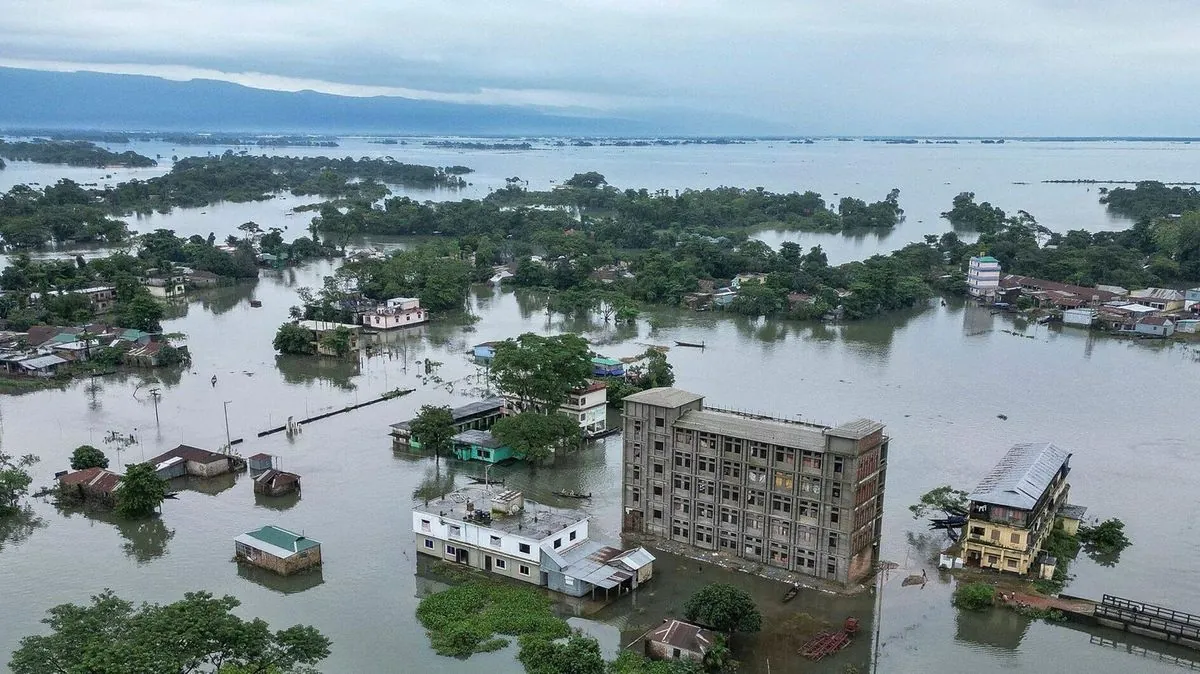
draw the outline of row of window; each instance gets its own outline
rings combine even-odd
[[[775,518],[764,519],[764,515],[748,514],[726,509],[721,509],[719,522],[721,526],[728,525],[736,528],[740,524],[745,532],[763,534],[765,525],[769,538],[793,541],[798,544],[816,545],[821,530],[815,526],[797,524]],[[700,537],[700,532],[713,532],[714,525],[702,521],[690,522],[688,518],[677,516],[689,514],[685,503],[671,516],[672,536],[688,537],[693,527],[699,543],[711,543],[711,536],[706,539]],[[837,550],[843,535],[836,531],[828,531],[826,541],[828,550]],[[662,524],[666,516],[662,509],[651,509],[651,522]],[[862,530],[865,534],[870,536],[871,530]],[[706,515],[711,520],[711,509]],[[721,533],[725,533],[728,527],[724,527]],[[856,540],[855,550],[859,547]]]
[[[715,475],[715,460],[710,460],[706,466],[705,458],[701,456],[697,475],[681,474],[675,471],[672,476],[672,487],[676,489],[690,491],[694,480],[700,494],[711,493],[716,479],[707,479],[702,475]],[[774,471],[771,486],[773,491],[795,493],[796,475],[790,472]],[[819,497],[822,493],[822,481],[818,478],[802,476],[799,482],[801,495]],[[747,467],[745,485],[767,488],[767,470],[761,468]],[[742,465],[727,461],[722,469],[722,483],[733,481],[742,482]],[[833,499],[840,499],[842,495],[842,482],[829,482],[829,496]],[[657,479],[663,479],[666,473],[664,464],[656,462],[651,467],[652,475]],[[631,476],[634,480],[640,480],[642,476],[641,466],[635,463],[630,466]],[[677,464],[676,468],[683,470],[689,468]]]
[[[462,526],[457,524],[450,524],[448,527],[448,534],[450,538],[463,539]],[[489,535],[489,545],[498,548],[502,548],[502,536]],[[425,519],[421,519],[421,532],[430,533],[432,529],[431,524],[431,520]],[[521,554],[531,554],[531,546],[526,543],[519,543],[518,548]],[[573,530],[568,533],[567,541],[573,541],[577,540],[577,531]],[[562,547],[563,541],[561,537],[553,540],[553,547],[557,549]]]
[[[454,546],[448,544],[445,548],[445,556],[457,558],[459,549]],[[507,570],[507,560],[500,558],[496,558],[493,562],[494,568],[501,570]],[[523,576],[530,576],[530,566],[522,564],[518,566],[518,573]],[[431,550],[435,549],[434,539],[424,538],[424,547]]]

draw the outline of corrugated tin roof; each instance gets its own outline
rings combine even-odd
[[[257,530],[245,533],[235,538],[235,541],[260,549],[282,558],[290,556],[311,548],[319,546],[319,542],[308,538],[300,534],[272,525],[267,525]]]
[[[1011,448],[1001,460],[970,494],[969,499],[973,501],[1029,510],[1033,509],[1058,472],[1068,461],[1071,454],[1049,442],[1017,444]]]
[[[825,451],[825,441],[822,427],[770,419],[752,418],[730,413],[711,410],[690,410],[681,415],[675,424],[675,428],[714,433],[766,443],[811,451]]]
[[[645,390],[625,397],[623,401],[639,403],[668,408],[676,408],[703,399],[704,396],[679,389],[670,387],[659,387]]]
[[[686,651],[704,653],[708,650],[713,640],[712,633],[696,625],[678,620],[672,619],[667,621],[660,627],[652,632],[650,636],[651,641],[660,642]]]
[[[452,440],[459,443],[470,445],[474,445],[487,448],[498,448],[504,445],[493,437],[490,431],[475,429],[469,429],[453,436]]]
[[[68,362],[64,359],[55,355],[46,355],[18,361],[18,365],[26,369],[34,370],[61,364]]]
[[[626,551],[612,558],[608,563],[613,564],[619,563],[625,566],[631,570],[638,570],[653,562],[656,558],[643,547],[639,547],[634,549]]]

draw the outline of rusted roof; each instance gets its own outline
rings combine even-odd
[[[100,467],[94,467],[70,473],[59,478],[60,484],[68,486],[81,485],[92,490],[103,493],[111,493],[119,486],[121,475]]]
[[[254,479],[256,482],[274,487],[280,487],[298,483],[300,479],[299,475],[293,473],[272,469],[268,469]]]
[[[157,464],[179,456],[187,461],[206,464],[215,462],[222,459],[228,460],[229,456],[222,454],[186,445],[180,445],[175,448],[157,457],[150,459],[148,463]]]
[[[713,634],[707,630],[696,625],[675,619],[668,619],[662,626],[652,632],[650,636],[651,641],[664,643],[675,648],[691,652],[706,653],[713,641]]]
[[[1143,318],[1139,321],[1139,324],[1143,324],[1161,326],[1167,325],[1168,323],[1173,324],[1173,322],[1168,317],[1160,316],[1153,316],[1149,317]]]

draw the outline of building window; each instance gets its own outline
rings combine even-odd
[[[986,531],[984,527],[971,527],[970,531],[970,535],[974,537],[979,537],[981,538],[985,535]]]
[[[724,449],[725,453],[740,456],[742,451],[742,442],[740,439],[732,438],[726,438],[724,442]]]
[[[768,446],[764,444],[756,442],[749,442],[749,449],[751,458],[766,460],[769,456]]]
[[[673,485],[675,489],[682,489],[680,490],[690,491],[691,485],[690,478],[683,476],[676,475],[673,479]]]
[[[634,464],[632,468],[632,476],[634,480],[641,480],[641,469],[639,465]]]
[[[747,507],[757,507],[761,508],[766,506],[766,498],[764,492],[757,490],[747,490],[747,496],[746,503]]]
[[[724,477],[737,480],[740,480],[741,474],[741,464],[735,461],[725,460],[723,463],[722,474]]]
[[[794,474],[776,471],[774,475],[774,488],[777,490],[791,492],[794,486]]]
[[[665,419],[660,416],[655,416],[655,428],[665,428]]]
[[[501,537],[492,535],[489,540],[491,546],[497,547],[501,547],[502,544]]]
[[[519,543],[519,552],[523,554],[529,554],[531,550],[529,544],[523,543]]]
[[[829,520],[830,524],[838,524],[840,517],[840,512],[839,508],[835,507],[830,508]]]
[[[829,550],[836,550],[837,548],[839,536],[836,532],[830,532],[828,540],[829,545],[828,546]]]
[[[641,421],[635,420],[633,423],[633,430],[634,434],[640,434],[642,431],[642,425]]]
[[[454,546],[446,545],[445,548],[445,554],[449,556],[456,556],[458,550]]]
[[[449,530],[449,536],[457,538],[461,538],[462,534],[461,526],[455,525],[450,525]]]
[[[554,540],[553,544],[553,548],[556,549],[560,548],[562,544],[562,540],[563,539],[559,538]]]
[[[658,475],[662,475],[664,472],[664,468],[662,464],[656,462],[653,466],[653,470],[654,474]]]
[[[681,658],[681,650],[678,648],[673,648],[672,651],[672,658],[677,660]]]
[[[747,479],[749,484],[754,485],[765,485],[767,480],[767,472],[765,468],[760,468],[751,466],[747,468]]]
[[[575,582],[574,578],[570,576],[564,576],[564,584],[567,586],[574,586]]]
[[[788,539],[790,534],[790,524],[785,521],[773,518],[770,521],[770,532],[772,537]]]
[[[434,549],[435,545],[432,539],[427,538],[425,539],[424,540],[424,547],[428,549]]]
[[[999,542],[1000,538],[1000,529],[992,529],[990,532],[990,536],[991,540]]]
[[[530,576],[530,570],[527,565],[519,565],[518,570],[521,576]]]
[[[790,468],[794,466],[795,458],[795,451],[789,448],[777,448],[775,452],[775,460],[776,464],[784,465]]]
[[[833,464],[833,472],[839,474],[843,472],[844,462],[842,458],[835,456]]]
[[[735,550],[739,547],[737,540],[737,534],[732,532],[725,532],[723,531],[719,533],[719,547],[731,550]]]
[[[1017,568],[1019,562],[1015,559],[1007,559],[1006,561],[1008,567],[1013,569]]]
[[[675,452],[674,457],[674,464],[676,468],[691,469],[692,459],[690,454]]]
[[[706,544],[711,546],[713,539],[712,528],[708,527],[696,526],[695,537],[696,542]]]
[[[502,559],[496,559],[494,563],[495,568],[502,570],[506,570],[506,560]]]
[[[998,563],[999,559],[999,555],[987,555],[987,563],[992,566],[994,566]]]
[[[663,487],[660,485],[653,485],[653,495],[657,497],[663,497]]]
[[[631,492],[631,498],[632,502],[636,504],[640,503],[640,491],[634,487]]]
[[[827,561],[827,574],[830,576],[836,576],[837,571],[837,567],[836,558],[830,556]]]
[[[663,517],[661,509],[654,509],[652,512],[652,519],[657,520],[662,520]]]
[[[700,472],[715,473],[716,469],[716,460],[713,458],[700,456],[697,460],[697,470]]]
[[[711,496],[715,496],[715,486],[714,482],[707,480],[697,480],[697,494],[702,496],[704,495]]]
[[[662,453],[664,450],[664,443],[660,440],[656,440],[653,445],[655,453]]]
[[[1010,542],[1013,544],[1020,544],[1021,540],[1021,536],[1020,533],[1012,533],[1010,536]]]
[[[771,509],[773,513],[779,514],[790,515],[792,511],[792,497],[777,495],[772,495]]]
[[[821,492],[821,482],[818,478],[808,477],[807,476],[802,478],[801,485],[801,492],[813,494],[815,496],[819,496]]]
[[[831,497],[835,499],[841,499],[841,486],[839,482],[834,482],[831,486]]]
[[[740,502],[740,490],[737,486],[723,485],[721,487],[721,497],[722,501],[732,502],[736,503]]]
[[[714,508],[711,504],[698,503],[695,508],[697,518],[711,519],[713,518]]]
[[[431,532],[431,520],[421,519],[421,532]]]
[[[819,517],[820,505],[818,502],[803,500],[798,501],[798,516],[803,517],[815,518]]]
[[[737,526],[739,520],[739,513],[735,510],[727,508],[721,508],[720,515],[721,522]]]

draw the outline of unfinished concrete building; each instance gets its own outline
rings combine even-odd
[[[836,427],[746,414],[704,406],[704,396],[673,388],[654,388],[624,398],[623,530],[730,555],[845,585],[858,584],[872,575],[878,557],[888,446],[883,424],[862,418]]]

